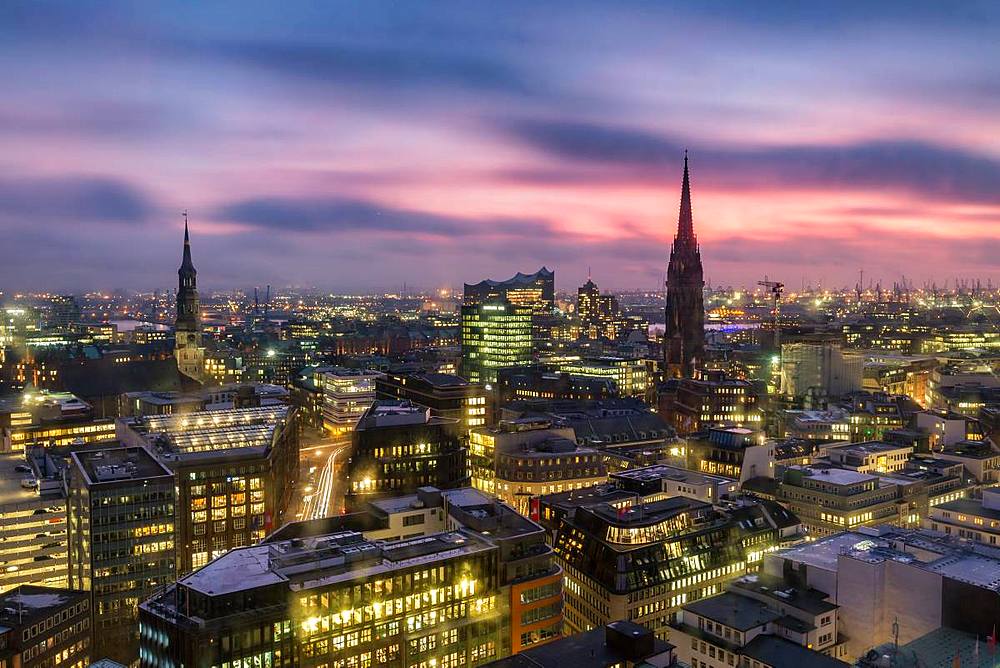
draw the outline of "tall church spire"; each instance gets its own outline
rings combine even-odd
[[[687,154],[685,151],[683,178],[677,234],[672,245],[667,269],[664,349],[666,377],[692,377],[704,353],[704,339],[703,272],[700,255],[694,230]]]
[[[193,379],[201,381],[203,372],[204,356],[201,327],[199,299],[197,289],[197,272],[192,262],[187,211],[183,213],[185,225],[182,263],[178,271],[179,282],[176,298],[177,313],[175,323],[175,356],[180,372]]]
[[[186,209],[183,213],[184,223],[184,232],[183,255],[180,271],[184,271],[195,272],[191,256],[191,252],[188,225],[188,215]]]
[[[677,234],[677,239],[692,240],[696,240],[693,225],[693,216],[691,202],[690,184],[687,152],[685,149],[681,196]]]

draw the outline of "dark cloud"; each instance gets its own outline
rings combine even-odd
[[[61,222],[95,222],[134,223],[143,222],[153,211],[153,205],[142,192],[127,182],[111,178],[91,177],[67,177],[53,178],[0,178],[0,218],[34,221]]]
[[[498,125],[505,134],[558,158],[624,166],[653,167],[677,163],[677,153],[684,150],[681,144],[661,135],[643,130],[608,124],[561,120],[518,119],[514,120],[499,120]]]
[[[542,220],[510,218],[464,218],[390,206],[374,201],[345,198],[290,198],[272,197],[249,199],[225,205],[216,212],[214,218],[260,228],[299,232],[362,232],[430,235],[444,238],[501,235],[523,235],[543,233],[549,231],[549,224]]]
[[[700,182],[728,188],[776,187],[834,189],[899,190],[925,197],[986,203],[1000,203],[1000,161],[960,149],[916,141],[874,141],[842,145],[817,145],[762,147],[731,149],[709,146],[692,146],[692,159],[697,165],[697,177]],[[579,181],[607,180],[609,171],[621,170],[620,177],[626,178],[644,170],[660,173],[664,167],[677,168],[683,148],[681,142],[654,132],[606,124],[569,121],[515,120],[496,123],[502,133],[566,163],[566,183],[577,175]],[[554,173],[544,170],[539,172],[517,171],[510,174],[512,179],[524,181],[532,178],[550,184],[559,179]]]
[[[394,48],[390,45],[378,46],[292,43],[269,41],[216,42],[200,50],[239,63],[253,66],[286,77],[303,78],[321,82],[371,86],[391,92],[393,87],[441,86],[462,88],[480,92],[490,91],[525,95],[534,90],[522,73],[511,65],[490,59],[486,54],[469,52],[455,53],[439,50]]]

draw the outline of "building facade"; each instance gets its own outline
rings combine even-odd
[[[0,592],[22,585],[43,585],[47,587],[66,587],[67,580],[66,500],[62,478],[62,470],[55,469],[53,459],[40,449],[31,451],[39,458],[11,455],[0,456],[0,583]]]
[[[299,469],[299,446],[296,408],[281,405],[197,412],[184,415],[160,415],[120,420],[119,433],[123,444],[146,447],[175,475],[177,488],[175,537],[177,546],[177,573],[182,574],[201,567],[230,549],[256,543],[285,521]]]
[[[58,588],[22,585],[0,595],[0,666],[7,668],[86,668],[91,665],[91,621],[90,598],[87,592]]]
[[[369,370],[334,367],[325,367],[315,373],[315,381],[322,391],[322,415],[324,431],[334,435],[343,435],[351,432],[361,417],[376,399],[376,381],[382,376],[381,372]]]
[[[610,294],[602,294],[596,284],[589,277],[587,282],[578,289],[577,304],[577,315],[580,321],[581,336],[590,339],[602,339],[615,340],[624,335],[628,329],[629,322],[622,312],[615,296]]]
[[[460,374],[472,382],[491,385],[496,383],[499,369],[529,365],[532,361],[533,347],[533,336],[532,332],[533,312],[530,306],[520,305],[505,299],[497,299],[486,302],[463,305],[461,310],[462,336],[461,342],[462,356]]]
[[[594,629],[615,619],[630,619],[651,629],[663,638],[670,634],[669,627],[681,605],[722,591],[726,582],[758,569],[765,553],[778,547],[789,533],[797,533],[798,522],[772,503],[768,511],[763,504],[753,504],[725,512],[710,504],[679,496],[667,497],[658,493],[647,498],[629,490],[597,488],[586,494],[565,493],[542,499],[542,519],[556,526],[553,547],[565,572],[566,626],[570,634]]]
[[[432,416],[459,421],[463,433],[473,428],[492,423],[492,402],[488,400],[488,394],[482,384],[472,383],[459,376],[441,373],[410,373],[389,371],[376,380],[376,396],[381,399],[405,400],[430,409]]]
[[[421,487],[430,486],[445,489],[468,485],[467,452],[459,433],[460,422],[431,416],[429,409],[417,406],[409,402],[382,400],[375,402],[360,420],[352,437],[351,452],[347,465],[347,491],[345,502],[349,509],[368,499],[412,493]]]
[[[71,454],[68,508],[69,584],[71,589],[89,591],[94,633],[92,656],[106,657],[127,665],[134,661],[138,653],[138,604],[174,580],[176,572],[174,536],[175,508],[175,483],[173,473],[142,447],[78,451]]]
[[[596,449],[578,446],[574,430],[568,427],[554,428],[547,419],[527,419],[502,422],[495,427],[479,427],[470,432],[469,458],[472,485],[477,488],[502,500],[523,515],[538,518],[537,499],[543,495],[588,487],[606,481],[607,469],[602,456]]]
[[[160,666],[166,661],[198,668],[250,660],[252,666],[385,666],[389,668],[480,666],[514,651],[513,600],[522,601],[515,569],[528,557],[552,560],[543,541],[535,543],[518,540],[504,544],[505,527],[495,519],[489,536],[474,529],[455,529],[392,542],[374,542],[351,530],[279,541],[231,551],[143,604],[141,666]],[[526,609],[534,612],[549,604],[543,601]],[[538,573],[528,573],[526,582],[539,582]],[[455,511],[471,516],[472,507]],[[550,574],[558,589],[558,571]]]

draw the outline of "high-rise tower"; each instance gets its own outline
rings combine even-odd
[[[666,325],[664,337],[665,361],[666,377],[692,377],[697,364],[702,360],[704,348],[704,335],[703,272],[698,242],[694,231],[687,155],[685,151],[681,198],[677,231],[671,249],[666,282]]]
[[[175,324],[175,356],[179,372],[201,382],[204,366],[204,350],[202,342],[199,301],[196,283],[196,270],[192,262],[187,217],[186,211],[184,214],[185,226],[182,264],[178,270],[179,282],[176,300],[177,312]]]

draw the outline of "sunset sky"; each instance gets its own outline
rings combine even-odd
[[[766,274],[789,284],[853,285],[859,269],[884,281],[1000,277],[1000,2],[574,2],[372,1],[198,3],[10,2],[0,5],[0,290],[173,287],[181,252],[182,210],[190,211],[194,257],[202,289],[295,284],[334,290],[385,290],[406,283],[426,289],[552,267],[560,289],[574,289],[590,271],[603,289],[654,288],[661,284],[677,213],[683,149],[690,151],[695,222],[711,284],[750,284]]]

